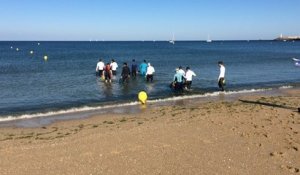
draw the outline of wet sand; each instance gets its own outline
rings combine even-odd
[[[201,102],[188,105],[183,102],[178,102],[171,105],[155,106],[137,113],[133,113],[96,115],[91,118],[57,122],[50,125],[34,128],[20,128],[16,127],[0,128],[0,164],[1,174],[139,174],[299,174],[300,164],[300,115],[297,110],[300,105],[300,89],[286,89],[279,95],[269,96],[244,94],[231,101],[223,101]]]

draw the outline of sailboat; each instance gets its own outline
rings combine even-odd
[[[175,43],[175,37],[173,32],[173,35],[172,40],[171,40],[168,42],[174,45]]]
[[[211,40],[209,34],[208,37],[206,41],[207,42],[209,43],[213,41]]]
[[[294,60],[295,64],[295,66],[299,66],[300,68],[300,59],[292,58]]]

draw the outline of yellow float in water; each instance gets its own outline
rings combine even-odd
[[[46,54],[44,57],[45,62],[46,61],[48,60],[48,56]]]
[[[145,104],[147,100],[147,93],[144,91],[140,91],[138,95],[138,97],[139,101],[143,104]]]
[[[30,53],[31,54],[35,53],[31,50]]]

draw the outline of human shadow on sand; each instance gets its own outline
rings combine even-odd
[[[263,102],[256,101],[242,100],[240,99],[239,101],[244,103],[253,104],[268,106],[273,107],[287,109],[292,110],[296,112],[300,112],[300,108],[298,108],[287,106],[275,104]]]

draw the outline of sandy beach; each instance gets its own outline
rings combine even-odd
[[[99,115],[84,119],[58,122],[53,124],[36,128],[0,128],[0,167],[2,175],[23,174],[33,175],[38,174],[133,174],[299,174],[300,164],[300,114],[297,110],[300,105],[300,89],[286,89],[279,95],[270,96],[252,95],[246,94],[233,101],[217,101],[201,103],[158,106],[133,114],[111,114]]]

